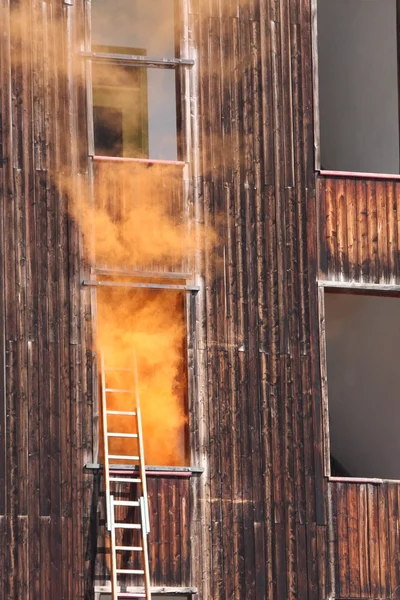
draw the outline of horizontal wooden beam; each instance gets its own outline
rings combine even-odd
[[[391,174],[377,173],[359,172],[345,171],[323,170],[318,170],[318,174],[323,177],[337,177],[345,179],[346,178],[371,179],[398,180],[400,180],[400,174]]]
[[[160,586],[156,587],[151,587],[151,594],[168,595],[193,595],[198,593],[198,588],[192,587],[177,587]],[[95,586],[94,591],[96,593],[111,594],[111,586]],[[128,593],[140,593],[143,589],[143,587],[127,586],[125,591]]]
[[[328,482],[346,483],[371,484],[379,485],[386,483],[396,484],[400,484],[399,480],[392,479],[370,478],[347,477],[343,476],[332,476],[328,478]]]
[[[89,281],[85,280],[81,283],[85,286],[94,287],[119,287],[137,289],[144,289],[165,290],[180,291],[199,292],[201,287],[195,285],[175,284],[150,283],[128,282],[97,281]]]
[[[318,280],[318,284],[320,288],[335,289],[339,290],[343,289],[359,291],[363,291],[390,292],[400,293],[400,284],[371,283],[342,281]]]
[[[183,66],[184,67],[192,67],[195,63],[192,59],[172,58],[161,58],[136,55],[119,54],[96,52],[82,52],[80,56],[105,63],[115,63],[115,64],[131,66],[138,65],[147,67],[164,68],[169,68],[171,69]]]
[[[149,166],[150,167],[154,165],[167,166],[174,166],[182,168],[186,166],[187,163],[184,161],[180,161],[156,159],[146,158],[124,157],[102,156],[98,155],[94,155],[92,160],[96,162],[119,163],[135,163]]]

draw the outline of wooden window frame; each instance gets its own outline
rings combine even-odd
[[[390,479],[371,477],[359,477],[331,476],[330,453],[329,410],[328,384],[327,373],[327,363],[325,317],[325,290],[338,291],[351,291],[373,295],[374,293],[383,296],[389,296],[398,295],[400,301],[400,285],[392,284],[381,284],[319,280],[318,283],[318,299],[320,354],[320,373],[322,392],[323,452],[324,476],[330,481],[353,483],[361,483],[376,484],[393,483],[400,484],[400,479]]]
[[[181,96],[180,101],[181,107],[180,116],[182,120],[180,142],[182,146],[182,160],[174,161],[150,159],[94,156],[94,145],[92,83],[91,20],[91,0],[85,0],[85,45],[81,55],[85,61],[85,73],[89,168],[89,178],[93,205],[94,168],[92,162],[125,163],[138,163],[146,165],[173,165],[182,167],[182,175],[184,202],[188,202],[190,185],[189,180],[197,181],[199,170],[199,152],[197,147],[199,135],[199,117],[196,99],[190,92],[198,88],[198,75],[197,54],[190,41],[189,30],[189,0],[175,0],[176,24],[179,23],[181,37],[174,36],[180,49],[180,58],[176,58],[166,64],[164,60],[140,56],[131,56],[131,64],[144,64],[149,67],[159,67],[158,62],[162,60],[162,68],[177,68],[182,80],[180,88]],[[189,421],[188,425],[189,461],[190,467],[177,467],[174,471],[168,470],[168,476],[190,476],[203,474],[202,457],[198,450],[204,432],[199,423],[203,422],[204,405],[198,403],[199,389],[203,384],[202,358],[197,354],[197,347],[205,334],[201,325],[204,298],[197,299],[204,294],[202,287],[200,294],[188,293],[186,321],[187,325],[187,386]],[[84,283],[93,283],[101,274],[140,276],[159,278],[168,276],[172,282],[177,279],[186,279],[189,286],[191,281],[200,282],[199,270],[202,264],[200,251],[194,258],[194,273],[142,273],[92,267],[88,273],[89,281]],[[92,374],[92,388],[95,392],[93,403],[93,434],[92,461],[85,466],[90,470],[99,470],[99,423],[98,372],[97,356],[94,354]],[[94,337],[97,331],[96,296],[96,287],[90,287],[91,307],[91,326]],[[195,215],[200,210],[197,205],[198,191],[194,183],[193,195]],[[167,468],[160,465],[156,476],[165,477]],[[195,230],[197,219],[193,221],[191,216],[188,221]],[[196,292],[201,288],[196,286]]]
[[[129,162],[139,162],[153,164],[178,164],[184,166],[189,162],[191,146],[190,141],[190,108],[189,85],[187,70],[195,65],[194,60],[187,57],[187,15],[188,9],[187,0],[174,0],[175,20],[175,51],[176,57],[151,57],[139,55],[124,55],[101,52],[93,52],[91,45],[91,2],[86,1],[85,5],[86,15],[86,26],[85,49],[80,55],[86,59],[85,75],[86,87],[87,120],[88,134],[88,154],[94,160],[114,160]],[[93,96],[92,62],[136,67],[166,69],[172,69],[176,71],[176,124],[177,146],[177,160],[171,160],[135,157],[117,157],[96,155],[94,139]]]
[[[104,281],[105,270],[100,270],[97,275],[95,268],[91,280],[83,281],[83,285],[91,288],[92,328],[95,337],[97,330],[97,289],[108,287],[119,287],[127,289],[147,289],[162,290],[174,292],[179,291],[185,292],[184,306],[185,326],[185,343],[184,354],[186,377],[186,408],[187,422],[185,426],[185,449],[187,456],[187,465],[170,467],[161,464],[151,465],[152,475],[165,476],[172,473],[176,476],[190,476],[195,473],[202,473],[196,466],[192,466],[191,445],[191,429],[190,416],[194,409],[197,396],[196,384],[190,374],[194,367],[193,360],[190,356],[189,348],[196,346],[196,297],[201,288],[187,281],[183,283],[178,274],[164,276],[163,281],[159,274],[145,274],[137,272],[129,273],[127,281],[123,282]],[[96,392],[93,428],[93,465],[87,465],[88,468],[99,467],[99,461],[101,440],[100,431],[100,401]],[[98,390],[99,362],[96,354],[96,362],[93,371],[93,390]],[[115,275],[115,271],[109,271],[108,275]],[[155,280],[149,283],[149,277]]]
[[[338,170],[321,169],[321,140],[319,86],[318,36],[318,0],[311,0],[311,27],[312,73],[313,107],[314,143],[314,166],[315,172],[322,176],[331,177],[339,176],[344,177],[351,177],[377,179],[392,179],[400,180],[400,173],[378,173],[358,172]],[[398,101],[399,121],[399,149],[400,147],[400,0],[396,0],[397,14],[397,59],[398,79],[397,84],[399,95]]]

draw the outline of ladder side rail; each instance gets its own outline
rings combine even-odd
[[[104,458],[104,469],[105,491],[106,504],[107,522],[107,527],[108,531],[111,531],[111,525],[112,519],[111,512],[110,489],[109,455],[108,442],[108,422],[107,413],[106,390],[105,367],[104,355],[101,351],[101,383],[102,405],[103,427]]]
[[[141,533],[142,535],[143,560],[144,564],[144,570],[145,586],[146,600],[151,600],[150,570],[149,567],[149,559],[147,539],[148,532],[145,526],[146,520],[147,518],[146,513],[148,509],[143,497],[139,499],[141,515],[142,525]]]
[[[139,453],[139,461],[140,477],[142,481],[142,493],[145,502],[146,516],[144,523],[148,534],[150,531],[150,525],[149,516],[148,499],[147,486],[145,468],[144,449],[142,425],[141,415],[140,398],[138,374],[137,359],[135,351],[134,353],[134,372],[136,400],[136,412],[138,436]]]
[[[111,570],[112,592],[112,600],[118,600],[118,594],[117,571],[116,548],[116,537],[115,530],[114,511],[115,510],[114,503],[114,497],[110,495],[110,505],[111,521],[110,525],[111,537]]]

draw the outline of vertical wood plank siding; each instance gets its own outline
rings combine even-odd
[[[334,503],[333,536],[332,542],[335,554],[336,566],[335,598],[400,598],[399,559],[399,535],[397,526],[399,515],[399,486],[394,483],[380,484],[382,485],[329,482]]]
[[[162,477],[149,475],[148,480],[150,523],[151,533],[149,551],[151,582],[153,586],[189,586],[190,582],[187,571],[188,558],[190,501],[188,499],[190,484],[189,477]],[[109,553],[109,537],[105,535],[105,516],[104,493],[102,487],[97,496],[98,502],[94,508],[95,512],[93,516],[97,534],[96,547],[93,556],[94,581],[95,585],[107,585],[109,581],[110,558]],[[120,568],[142,569],[140,558],[129,561],[129,553],[119,553]],[[118,533],[122,545],[140,545],[138,532],[125,531]],[[121,498],[128,500],[136,500],[135,490],[121,484]],[[129,586],[139,586],[142,579],[129,576],[124,581]],[[122,507],[116,514],[119,521],[124,519],[128,511]],[[137,519],[139,515],[131,514],[138,509],[128,509],[132,518]]]
[[[80,252],[77,227],[67,216],[67,199],[59,190],[56,179],[59,174],[85,173],[86,166],[78,165],[78,121],[84,119],[85,106],[77,101],[80,76],[69,74],[67,39],[80,38],[83,19],[82,4],[73,7],[74,23],[61,2],[35,2],[0,2],[1,39],[0,44],[0,198],[0,270],[1,345],[0,350],[0,527],[0,598],[27,599],[84,598],[85,589],[93,588],[86,567],[93,476],[84,474],[83,465],[91,459],[91,351],[87,293],[81,290],[80,280],[84,277],[86,266]],[[63,37],[60,29],[52,26],[62,22],[65,26]],[[19,8],[25,11],[23,20],[18,18]],[[67,22],[71,25],[67,36]]]
[[[329,178],[321,177],[318,182],[320,205],[319,227],[320,231],[320,255],[319,259],[320,277],[335,281],[354,281],[370,283],[399,283],[398,199],[400,192],[400,183],[396,181],[373,179]]]
[[[323,477],[317,299],[317,237],[316,192],[313,168],[313,130],[311,32],[311,0],[190,0],[189,30],[197,62],[191,81],[193,97],[199,96],[200,164],[192,184],[193,203],[218,235],[217,247],[204,254],[204,269],[196,275],[205,281],[196,307],[201,321],[195,323],[198,370],[193,376],[199,392],[191,408],[192,455],[205,469],[204,475],[187,480],[151,479],[149,485],[153,525],[150,550],[154,584],[197,586],[200,600],[321,600],[328,597],[333,583],[328,576],[326,482]],[[101,486],[98,475],[84,473],[84,463],[92,461],[92,355],[89,294],[79,283],[88,276],[77,227],[67,214],[68,199],[54,182],[54,173],[75,174],[80,186],[88,186],[85,107],[81,76],[70,65],[77,43],[83,40],[84,0],[74,0],[71,6],[58,1],[21,0],[10,5],[29,7],[28,16],[18,27],[24,31],[10,36],[10,20],[15,19],[8,0],[1,0],[0,92],[1,103],[0,324],[2,328],[0,392],[0,596],[11,600],[91,599],[97,576],[104,582],[108,563],[98,548],[107,546],[99,504]],[[330,232],[336,265],[346,273],[355,271],[354,257],[372,257],[368,272],[379,278],[396,245],[397,225],[387,213],[387,235],[376,236],[364,221],[360,202],[377,215],[385,204],[381,189],[366,186],[360,201],[354,186],[341,182],[340,199],[329,219],[352,225],[336,235]],[[366,533],[355,516],[351,522],[351,540],[360,539],[360,567],[375,598],[381,588],[395,590],[396,568],[391,561],[397,539],[389,529],[390,547],[380,563],[376,527],[386,528],[385,506],[399,510],[393,492],[381,505],[375,488],[358,495],[370,524]],[[335,583],[349,594],[358,593],[358,585],[340,572]],[[95,177],[116,178],[109,165],[95,165]],[[342,504],[335,505],[335,524],[344,531]],[[368,232],[366,242],[356,245],[359,226]],[[53,35],[52,22],[62,22],[62,35]],[[33,55],[21,64],[14,59],[20,52]],[[178,187],[171,191],[171,204],[181,199]],[[30,40],[32,22],[42,34]],[[328,187],[319,194],[333,203]],[[354,506],[355,498],[345,496],[345,506]],[[381,574],[390,563],[390,581]],[[343,199],[354,198],[349,207]]]
[[[200,199],[204,201],[205,222],[215,228],[219,237],[214,253],[205,255],[205,345],[207,353],[208,435],[203,437],[203,455],[207,457],[205,502],[209,503],[210,522],[202,525],[209,530],[210,549],[203,547],[202,557],[192,554],[192,580],[199,588],[199,598],[266,598],[270,600],[321,599],[328,597],[326,495],[322,469],[321,425],[316,278],[317,259],[316,242],[318,228],[313,169],[312,120],[311,7],[309,1],[237,0],[203,1],[190,1],[192,35],[199,54],[201,168]]]

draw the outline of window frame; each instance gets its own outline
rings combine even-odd
[[[80,54],[85,60],[85,73],[87,116],[88,154],[94,160],[104,160],[134,162],[143,162],[151,164],[161,163],[185,165],[189,162],[190,154],[190,129],[187,125],[190,120],[190,107],[188,69],[194,66],[195,61],[185,56],[187,52],[187,46],[185,33],[187,26],[187,6],[185,0],[174,0],[175,22],[175,52],[179,57],[154,57],[138,55],[120,54],[101,52],[93,52],[91,40],[92,29],[91,2],[86,0],[85,6],[86,14],[86,20],[85,50]],[[93,80],[92,67],[93,63],[113,64],[117,66],[124,66],[176,70],[176,125],[177,147],[177,160],[134,157],[103,156],[96,154],[95,147],[93,108]]]
[[[91,203],[94,204],[94,162],[155,164],[182,168],[182,180],[184,201],[187,205],[190,194],[190,177],[196,178],[199,157],[198,150],[192,143],[199,137],[197,104],[190,95],[190,90],[198,85],[197,56],[190,42],[189,35],[189,7],[188,0],[175,0],[175,23],[179,30],[180,36],[174,35],[180,50],[180,58],[163,60],[152,57],[130,56],[130,64],[137,64],[146,66],[177,69],[182,81],[180,92],[180,107],[179,116],[182,120],[181,131],[178,130],[178,141],[182,146],[182,160],[174,161],[167,160],[103,156],[95,156],[94,148],[92,77],[91,24],[91,0],[85,0],[85,27],[84,50],[80,53],[84,62],[84,80],[86,87],[86,112],[88,145],[87,149]],[[201,465],[201,458],[196,450],[199,436],[198,421],[201,417],[198,401],[200,383],[199,374],[201,359],[196,353],[197,345],[204,334],[199,325],[199,317],[202,313],[203,291],[201,286],[191,285],[191,282],[201,282],[198,274],[199,254],[195,255],[193,267],[194,271],[189,273],[165,272],[156,272],[146,273],[127,271],[123,269],[108,269],[96,264],[92,265],[87,273],[88,280],[83,282],[89,289],[91,309],[91,329],[93,338],[97,330],[97,306],[95,282],[100,275],[104,275],[160,278],[164,277],[173,283],[178,279],[185,280],[188,289],[186,307],[187,340],[186,345],[188,421],[187,428],[188,452],[188,466],[171,468],[160,465],[152,466],[150,470],[160,476],[184,476],[201,475],[204,470]],[[94,391],[93,408],[93,429],[92,462],[85,465],[87,469],[95,471],[102,467],[99,463],[100,437],[98,382],[99,371],[96,353],[93,353],[92,387]],[[186,214],[187,225],[196,228],[196,222],[193,215]],[[196,189],[192,191],[196,198]],[[156,64],[161,61],[162,65]],[[92,239],[91,245],[94,250]]]
[[[175,587],[154,587],[151,591],[152,596],[163,596],[170,597],[172,596],[182,600],[197,600],[198,596],[198,589],[194,587],[183,588]],[[111,589],[105,586],[94,586],[94,600],[101,600],[102,596],[107,595],[111,595]],[[136,592],[139,588],[128,587],[127,591],[132,593]]]
[[[311,51],[312,73],[313,122],[314,160],[314,169],[317,174],[326,177],[332,177],[336,176],[362,178],[400,180],[400,173],[385,173],[322,169],[321,166],[321,133],[320,110],[319,87],[319,69],[318,42],[318,0],[311,0]],[[399,151],[400,149],[400,0],[396,0],[397,34],[397,68],[398,76],[397,85],[399,94],[398,99],[399,125]]]
[[[323,453],[324,476],[330,481],[350,483],[365,483],[376,484],[393,483],[400,484],[400,479],[389,479],[373,477],[358,477],[336,476],[331,476],[330,449],[329,412],[328,382],[327,365],[327,343],[325,323],[325,290],[338,291],[351,291],[373,295],[379,293],[380,296],[387,297],[399,296],[400,302],[400,285],[351,282],[346,282],[318,280],[318,299],[319,331],[320,349],[319,347],[322,409]]]
[[[98,301],[97,290],[106,287],[118,287],[128,289],[147,289],[162,290],[174,292],[178,291],[185,292],[183,312],[185,325],[184,346],[184,355],[186,378],[185,400],[187,420],[184,433],[185,439],[185,452],[187,459],[187,464],[183,465],[171,466],[160,464],[152,465],[146,464],[151,470],[164,476],[171,473],[190,474],[199,472],[198,468],[192,466],[191,440],[191,430],[190,415],[193,409],[197,391],[191,377],[191,371],[193,367],[189,349],[196,344],[196,297],[201,287],[190,283],[188,277],[184,283],[181,275],[175,274],[162,278],[160,274],[145,274],[138,272],[123,273],[120,277],[127,276],[127,282],[103,281],[107,275],[116,276],[115,271],[93,270],[91,279],[83,281],[83,285],[91,289],[92,321],[93,338],[97,333],[97,307]],[[93,428],[93,455],[94,465],[98,465],[101,449],[102,439],[100,433],[100,400],[98,392],[99,386],[100,365],[96,351],[94,352],[95,364],[93,371],[93,390],[96,390],[96,397],[94,403],[96,407]],[[115,468],[121,467],[125,469],[132,465],[114,465]],[[149,282],[150,277],[155,280]]]

